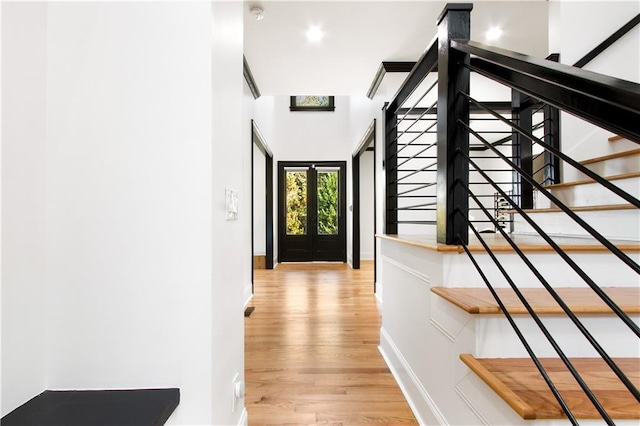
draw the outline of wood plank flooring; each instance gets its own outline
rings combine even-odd
[[[341,425],[375,424],[380,425],[417,424],[415,419],[398,386],[378,351],[380,323],[380,317],[373,292],[373,268],[371,262],[363,262],[362,270],[352,270],[345,264],[319,263],[281,264],[274,270],[255,270],[254,275],[254,297],[250,305],[255,307],[253,314],[245,320],[245,356],[246,404],[249,416],[249,425],[320,424]]]

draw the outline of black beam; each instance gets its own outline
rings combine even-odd
[[[438,44],[436,39],[420,58],[397,92],[387,108],[388,111],[395,112],[399,107],[403,105],[407,98],[412,94],[415,89],[422,81],[427,74],[437,65],[438,59]]]
[[[442,113],[437,116],[438,141],[437,180],[438,188],[444,188],[437,191],[437,242],[445,244],[466,244],[468,240],[468,195],[465,188],[469,180],[469,165],[465,157],[469,155],[469,133],[461,129],[458,122],[469,123],[469,103],[458,92],[469,93],[470,85],[470,54],[450,48],[453,39],[468,40],[470,36],[470,15],[473,5],[466,3],[447,4],[438,20],[438,108]]]
[[[553,106],[640,144],[640,85],[631,82],[544,60],[475,42],[452,41],[451,46],[456,50],[481,57],[470,68],[474,71],[549,103]]]

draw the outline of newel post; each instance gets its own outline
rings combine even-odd
[[[473,5],[469,3],[455,3],[446,5],[438,20],[438,58],[437,145],[438,152],[437,167],[437,242],[445,244],[468,243],[468,225],[465,219],[468,215],[469,206],[468,195],[464,186],[469,183],[469,163],[459,152],[469,155],[469,133],[457,123],[460,119],[464,123],[469,123],[469,105],[465,98],[459,95],[459,92],[469,93],[470,71],[468,67],[470,60],[470,55],[455,50],[450,47],[450,40],[468,41],[470,37],[470,15]],[[459,234],[463,241],[457,238]]]

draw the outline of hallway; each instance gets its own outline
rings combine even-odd
[[[285,424],[319,424],[348,425],[369,423],[384,424],[417,424],[399,388],[378,351],[380,318],[373,292],[373,262],[363,262],[362,269],[353,271],[347,264],[315,263],[281,264],[274,270],[255,270],[255,293],[250,305],[255,307],[253,314],[245,320],[245,359],[246,403],[250,425]]]

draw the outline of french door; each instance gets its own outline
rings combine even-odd
[[[279,252],[279,261],[346,261],[346,185],[345,178],[346,162],[328,162],[278,162],[279,202],[278,206]]]

